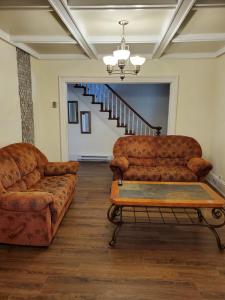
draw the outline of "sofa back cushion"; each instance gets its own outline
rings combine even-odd
[[[156,150],[154,141],[154,137],[150,136],[129,136],[125,137],[122,137],[117,140],[114,146],[113,153],[115,157],[118,156],[124,156],[128,158],[130,157],[137,158],[156,158]]]
[[[26,145],[27,144],[15,144],[5,147],[6,150],[14,160],[18,167],[21,175],[22,176],[26,175],[32,172],[37,166],[37,161],[33,152],[31,148],[30,150]]]
[[[160,158],[178,159],[182,159],[186,161],[193,157],[201,157],[202,155],[202,151],[200,146],[198,142],[194,139],[190,137],[182,136],[158,136],[160,137],[155,137],[155,143],[157,151],[157,157]]]
[[[201,157],[202,153],[201,147],[197,141],[191,137],[171,135],[172,136],[134,136],[122,137],[117,140],[114,146],[113,153],[115,157],[120,156],[125,156],[129,161],[131,165],[143,165],[147,166],[162,165],[171,165],[173,166],[178,165],[182,166],[186,164],[189,159],[193,157]]]
[[[24,176],[23,177],[24,182],[25,182],[28,189],[32,187],[34,185],[41,179],[41,174],[40,172],[37,168],[35,169],[30,173]]]
[[[0,150],[0,182],[1,180],[0,189],[0,193],[5,190],[14,191],[23,191],[30,187],[39,181],[44,174],[44,168],[48,161],[46,157],[34,146],[32,144],[24,143],[17,143],[5,147]]]
[[[1,149],[0,152],[0,172],[1,184],[5,190],[11,186],[16,183],[16,182],[21,180],[21,177],[19,169],[17,165],[13,159],[8,152],[3,149]]]

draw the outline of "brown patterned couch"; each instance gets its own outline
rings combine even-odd
[[[64,215],[72,201],[75,190],[77,178],[78,162],[48,162],[47,158],[35,147],[32,144],[16,143],[0,149],[0,243],[40,246],[46,246],[50,244]]]
[[[129,136],[119,138],[116,142],[113,150],[114,158],[110,164],[114,180],[121,178],[126,180],[159,181],[200,181],[207,175],[212,168],[212,165],[207,161],[202,158],[202,151],[198,142],[191,137],[170,135],[172,136]]]

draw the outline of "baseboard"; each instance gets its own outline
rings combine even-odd
[[[211,172],[210,173],[207,177],[206,180],[217,190],[225,197],[225,181],[220,178],[215,173]]]

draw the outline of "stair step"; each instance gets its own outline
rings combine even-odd
[[[103,103],[101,102],[92,102],[92,104],[97,104],[101,105]]]
[[[103,109],[99,110],[102,112],[106,112],[110,113],[112,111],[104,109]]]
[[[107,119],[112,120],[119,120],[119,118],[115,117],[110,117]]]

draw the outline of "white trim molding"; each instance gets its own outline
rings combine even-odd
[[[58,81],[59,83],[59,111],[60,133],[60,153],[62,161],[66,161],[69,159],[68,146],[67,108],[67,84],[70,83],[104,83],[121,83],[120,78],[106,77],[68,77],[60,76]],[[170,84],[170,95],[169,104],[168,121],[168,125],[167,134],[176,134],[177,107],[178,99],[178,76],[160,77],[140,77],[127,77],[124,83],[143,83],[166,83]]]
[[[216,189],[225,197],[225,181],[218,176],[213,172],[209,172],[211,173],[208,175],[206,180]]]
[[[177,37],[172,40],[172,43],[182,43],[199,42],[212,42],[221,41],[225,41],[225,33],[213,33],[209,34],[181,34],[177,36]]]
[[[179,0],[178,3],[170,22],[167,27],[159,42],[156,45],[153,51],[153,58],[160,58],[175,35],[187,16],[190,11],[193,7],[196,1],[197,0]]]
[[[52,44],[77,44],[77,42],[72,37],[68,36],[62,36],[36,35],[11,35],[11,41],[15,42],[16,43],[38,43],[45,44],[43,43]]]
[[[93,46],[87,42],[86,38],[84,37],[79,28],[77,24],[71,14],[70,9],[66,2],[62,0],[48,0],[48,1],[51,5],[64,24],[73,36],[74,38],[83,50],[86,55],[90,58],[96,58],[97,56],[96,52]]]

